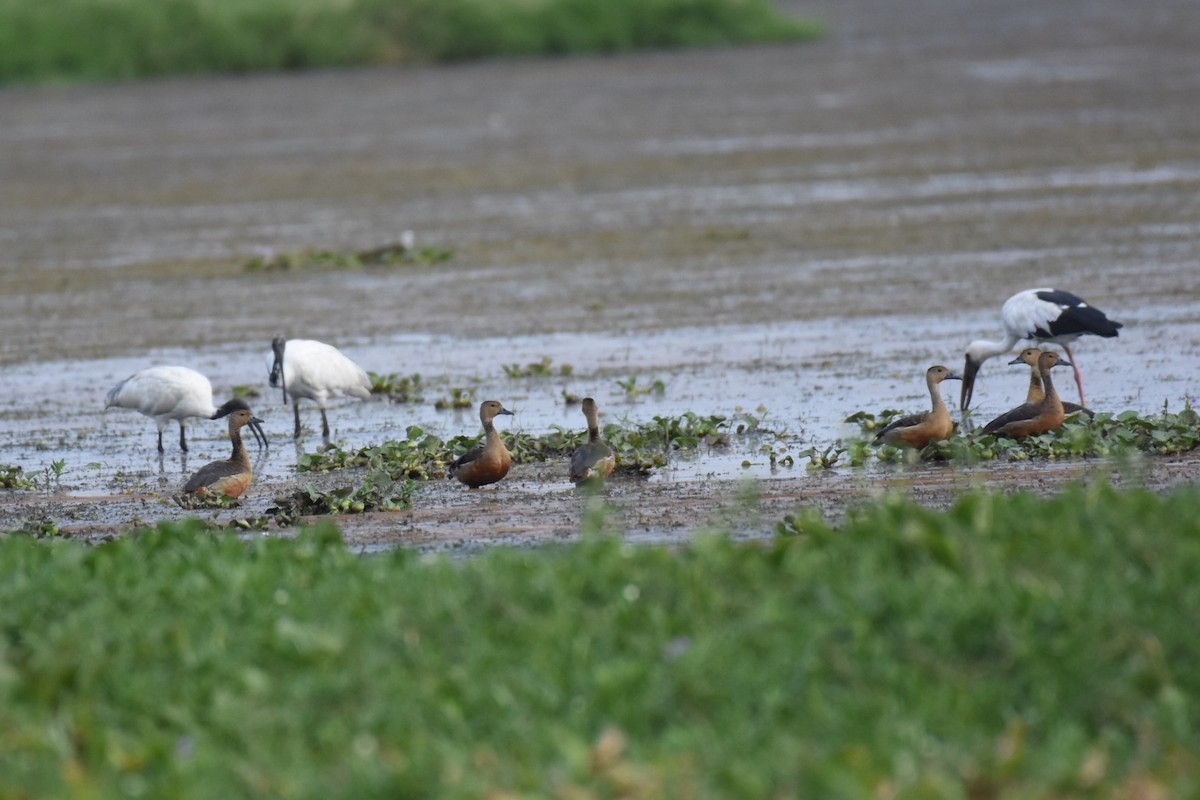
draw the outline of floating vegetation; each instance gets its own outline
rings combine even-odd
[[[475,403],[475,388],[468,389],[459,387],[451,388],[449,397],[440,398],[434,402],[434,407],[439,410],[472,408]]]
[[[300,455],[297,460],[298,472],[323,472],[351,468],[361,468],[388,475],[390,479],[426,480],[443,476],[445,465],[481,440],[481,436],[457,436],[445,440],[416,426],[408,426],[405,438],[348,451],[335,447]],[[619,472],[644,474],[667,463],[671,452],[729,445],[730,421],[722,416],[704,416],[689,412],[677,417],[655,416],[652,422],[628,427],[610,423],[604,426],[604,438],[616,453]],[[518,464],[567,457],[586,440],[586,431],[555,426],[551,433],[539,435],[507,431],[501,432],[502,439]],[[751,427],[744,423],[739,428],[748,433]],[[763,429],[755,424],[752,431],[762,433]]]
[[[276,506],[268,510],[281,525],[292,525],[302,516],[364,513],[370,511],[390,511],[410,507],[412,494],[416,486],[416,481],[409,479],[396,481],[386,471],[372,470],[356,485],[339,486],[331,489],[309,486],[298,490],[284,497],[276,498]]]
[[[350,270],[407,265],[426,265],[449,261],[455,256],[453,251],[436,247],[425,247],[417,248],[408,243],[400,242],[366,250],[348,252],[324,249],[308,249],[292,252],[270,252],[252,257],[243,264],[244,270],[250,272],[341,270]]]
[[[15,465],[0,464],[0,489],[32,489],[36,488],[36,484],[32,479],[25,477],[24,471],[22,467]]]
[[[1068,418],[1062,426],[1052,431],[1018,440],[984,433],[982,427],[965,433],[960,429],[947,440],[932,443],[914,456],[922,460],[958,460],[972,462],[997,459],[1022,460],[1034,458],[1106,457],[1132,453],[1171,454],[1187,452],[1200,447],[1200,416],[1189,403],[1179,412],[1164,411],[1158,414],[1142,417],[1132,410],[1114,414],[1102,412],[1091,418],[1081,415]],[[861,410],[847,418],[846,422],[857,423],[868,438],[836,443],[824,451],[813,448],[818,457],[810,457],[810,466],[827,468],[836,465],[837,459],[820,458],[820,453],[848,454],[849,464],[858,465],[873,457],[883,461],[900,461],[914,457],[911,451],[887,445],[875,446],[868,441],[874,433],[900,412],[885,410],[877,416]]]
[[[172,497],[175,503],[185,510],[208,509],[226,509],[240,507],[241,501],[237,498],[232,498],[222,494],[204,493],[195,493],[193,494],[185,494]]]
[[[393,403],[418,403],[423,402],[422,389],[422,377],[417,373],[407,376],[401,376],[396,373],[381,374],[369,371],[367,372],[371,385],[371,393],[384,396]]]
[[[666,388],[665,383],[661,380],[656,380],[652,383],[648,385],[639,385],[637,376],[635,375],[623,380],[618,379],[615,383],[625,392],[628,397],[634,397],[642,395],[653,394],[657,396],[662,396],[665,392]]]
[[[502,369],[509,378],[551,377],[555,376],[568,377],[574,372],[571,364],[562,364],[556,369],[551,368],[552,358],[545,356],[539,361],[522,366],[516,363],[510,364],[502,364]]]

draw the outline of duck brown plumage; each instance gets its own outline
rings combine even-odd
[[[582,400],[582,410],[586,418],[588,429],[588,442],[577,448],[573,453],[570,464],[570,480],[577,484],[592,481],[602,482],[610,475],[615,467],[615,454],[609,445],[601,438],[598,419],[598,408],[593,398],[589,397]]]
[[[249,406],[242,399],[234,399],[227,402],[213,414],[212,419],[227,417],[229,434],[232,444],[232,454],[230,459],[207,464],[189,478],[183,488],[184,495],[223,495],[230,498],[240,497],[250,485],[253,475],[250,462],[241,434],[241,429],[249,425],[256,438],[265,443],[266,438],[261,429],[262,420],[254,416]]]
[[[1061,426],[1065,418],[1064,408],[1055,388],[1050,373],[1052,368],[1057,365],[1071,366],[1069,362],[1059,358],[1056,352],[1042,352],[1038,358],[1038,368],[1045,397],[1040,402],[1023,404],[995,418],[984,427],[984,433],[1011,438],[1021,438],[1042,433]]]
[[[506,476],[510,469],[512,461],[511,455],[505,446],[494,426],[493,421],[497,415],[513,415],[498,401],[490,400],[482,402],[479,412],[485,435],[484,441],[469,450],[449,465],[447,473],[448,477],[458,480],[472,489],[498,482]]]
[[[953,431],[953,423],[949,411],[940,394],[939,385],[943,380],[961,380],[960,376],[953,373],[945,366],[935,365],[926,370],[926,382],[931,397],[932,407],[930,411],[907,416],[892,422],[878,432],[874,440],[876,444],[908,445],[917,449],[922,449],[930,443],[948,438]]]

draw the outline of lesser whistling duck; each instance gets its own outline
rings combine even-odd
[[[984,433],[1013,438],[1020,438],[1045,432],[1061,426],[1065,418],[1063,405],[1054,387],[1050,373],[1052,368],[1058,364],[1071,365],[1060,358],[1056,352],[1041,352],[1038,361],[1038,367],[1045,397],[1040,402],[1023,404],[994,419],[984,427]]]
[[[292,395],[295,424],[293,438],[299,438],[301,431],[298,399],[305,398],[315,401],[320,409],[323,439],[328,440],[330,433],[326,410],[327,398],[346,395],[364,399],[370,398],[371,382],[365,370],[334,347],[319,341],[300,339],[285,340],[277,336],[272,343],[272,351],[268,356],[269,381],[271,386],[282,388],[284,404],[288,403],[288,393]]]
[[[1008,363],[1014,365],[1023,363],[1031,366],[1030,381],[1025,404],[1033,404],[1041,402],[1045,396],[1038,366],[1038,359],[1043,351],[1036,347],[1026,348],[1014,359]],[[1093,418],[1094,412],[1077,404],[1063,401],[1064,415],[1070,417],[1081,413]]]
[[[1009,352],[1018,341],[1026,339],[1058,344],[1063,348],[1070,361],[1061,362],[1073,367],[1081,405],[1086,404],[1082,384],[1082,377],[1069,346],[1072,341],[1087,333],[1107,338],[1118,336],[1122,323],[1110,319],[1100,310],[1091,306],[1074,294],[1062,290],[1042,288],[1022,291],[1007,299],[1002,307],[1001,316],[1005,331],[1005,338],[998,342],[979,340],[971,342],[966,351],[960,409],[966,412],[971,402],[976,375],[983,362],[990,358]]]
[[[195,473],[186,483],[183,489],[184,494],[201,495],[221,495],[231,498],[237,498],[247,489],[253,478],[250,462],[241,435],[241,428],[248,425],[261,442],[266,439],[261,429],[262,420],[253,415],[249,406],[244,400],[235,398],[227,402],[212,415],[213,419],[228,417],[228,430],[232,445],[232,454],[229,459],[208,464]]]
[[[612,472],[616,463],[614,451],[601,438],[598,419],[598,408],[593,398],[587,397],[582,400],[582,410],[587,421],[588,431],[588,442],[577,448],[572,455],[569,475],[572,482],[578,484],[593,480],[602,483]]]
[[[917,449],[922,449],[930,443],[948,438],[953,430],[953,423],[949,411],[940,394],[938,386],[943,380],[957,380],[962,379],[943,365],[930,366],[926,372],[926,382],[931,396],[932,406],[930,411],[907,416],[892,422],[877,433],[874,442],[896,445],[906,444]]]
[[[105,409],[112,407],[132,409],[155,420],[158,432],[157,450],[163,452],[163,434],[171,420],[177,420],[180,428],[180,447],[185,453],[188,449],[184,421],[190,417],[210,419],[216,408],[213,402],[211,384],[208,378],[193,369],[181,366],[159,366],[140,370],[115,386],[107,393]]]
[[[472,489],[497,482],[504,478],[509,471],[512,461],[511,455],[505,446],[494,426],[493,421],[497,415],[513,415],[499,401],[490,400],[482,402],[478,411],[485,434],[484,441],[469,450],[448,466],[448,477],[458,480]]]

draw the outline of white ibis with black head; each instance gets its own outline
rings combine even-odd
[[[270,386],[282,388],[284,404],[288,403],[288,393],[292,395],[295,424],[294,437],[300,437],[300,420],[298,402],[299,398],[307,398],[316,402],[321,413],[323,438],[328,440],[330,432],[326,412],[326,402],[329,397],[348,395],[367,400],[372,392],[370,378],[362,368],[331,345],[314,340],[294,339],[285,341],[281,336],[272,341],[272,351],[267,358]]]
[[[1049,288],[1041,288],[1022,291],[1008,298],[1002,306],[1001,315],[1006,337],[1001,341],[978,340],[971,342],[966,351],[960,409],[965,412],[970,406],[977,371],[987,359],[1007,353],[1021,340],[1035,340],[1039,342],[1059,344],[1064,350],[1073,368],[1081,405],[1085,404],[1081,372],[1069,345],[1083,334],[1092,334],[1107,338],[1116,337],[1123,324],[1110,319],[1101,311],[1070,292]]]
[[[184,422],[188,417],[211,418],[217,409],[214,405],[211,383],[203,374],[184,366],[157,366],[138,371],[112,388],[107,394],[105,409],[112,407],[132,409],[155,420],[158,432],[157,450],[163,452],[163,433],[172,419],[180,425],[180,447],[184,452],[188,451]]]

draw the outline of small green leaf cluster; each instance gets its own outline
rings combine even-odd
[[[293,525],[301,516],[363,513],[369,511],[386,511],[397,510],[411,506],[411,498],[417,484],[414,480],[408,479],[397,481],[386,471],[374,470],[367,473],[363,480],[355,485],[348,485],[327,489],[311,485],[298,490],[287,496],[276,498],[276,505],[269,511],[281,525]]]
[[[642,395],[654,394],[656,396],[662,396],[666,390],[666,384],[660,379],[656,379],[652,383],[639,385],[637,376],[633,375],[626,379],[616,381],[617,385],[625,392],[628,397],[635,397]]]
[[[453,251],[437,247],[410,248],[398,243],[362,251],[341,251],[317,248],[255,256],[244,262],[243,269],[248,272],[354,270],[372,267],[386,267],[407,264],[434,264],[451,260],[454,256]]]
[[[382,443],[348,451],[333,446],[313,453],[304,453],[297,457],[297,471],[302,472],[325,472],[349,468],[362,468],[378,473],[384,473],[394,480],[403,478],[425,480],[440,474],[440,467],[452,459],[448,447],[458,440],[444,441],[436,435],[426,433],[420,426],[407,426],[405,439],[388,440]]]
[[[420,373],[414,373],[408,376],[402,376],[397,373],[391,373],[383,374],[367,371],[371,386],[371,393],[375,395],[383,395],[390,401],[394,403],[418,403],[423,402],[422,389],[422,379]]]
[[[544,356],[537,362],[529,363],[523,366],[516,363],[501,365],[506,375],[511,378],[540,378],[558,376],[567,377],[573,374],[573,367],[569,364],[562,364],[556,369],[552,369],[552,359],[548,356]]]
[[[26,477],[23,468],[17,465],[0,464],[0,489],[31,489],[35,488],[35,482],[31,479]]]
[[[449,397],[437,399],[434,403],[434,407],[439,410],[454,409],[465,409],[474,407],[476,391],[474,388],[451,387]]]

